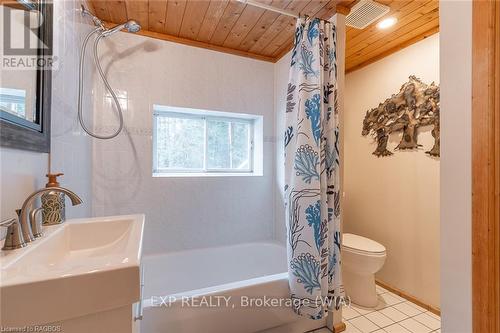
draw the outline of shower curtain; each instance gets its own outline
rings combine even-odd
[[[337,100],[336,32],[333,23],[317,19],[300,18],[297,22],[290,71],[286,103],[286,130],[284,134],[285,154],[285,197],[289,283],[293,307],[296,313],[314,319],[322,319],[326,314],[326,309],[335,305],[341,295],[340,248],[340,200],[339,119]]]

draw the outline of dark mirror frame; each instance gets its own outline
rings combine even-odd
[[[51,95],[51,89],[52,71],[49,69],[37,69],[37,75],[36,112],[36,119],[40,119],[38,124],[32,123],[26,125],[27,121],[16,116],[0,118],[0,145],[4,147],[47,153],[50,153]],[[39,30],[39,38],[51,51],[53,44],[53,7],[51,1],[39,0],[37,4],[45,22],[50,22],[50,24],[43,24]],[[38,57],[42,57],[47,56],[47,51],[42,48],[38,48]],[[26,1],[18,1],[21,5]],[[29,10],[31,6],[26,6]]]

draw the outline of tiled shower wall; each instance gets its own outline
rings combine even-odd
[[[138,213],[146,213],[145,240],[145,254],[274,239],[274,196],[273,191],[275,147],[274,138],[273,64],[269,63],[119,32],[105,41],[101,49],[103,66],[108,73],[110,82],[117,92],[124,111],[126,131],[114,140],[94,141],[93,158],[93,212],[95,216]],[[152,176],[152,104],[261,115],[264,119],[264,176],[164,178]],[[109,133],[118,125],[110,97],[99,80],[95,80],[95,116],[96,132]]]
[[[52,74],[52,134],[51,155],[45,154],[4,148],[0,148],[1,164],[1,219],[15,215],[14,210],[20,207],[24,199],[33,191],[44,186],[46,182],[46,175],[50,158],[52,172],[62,172],[66,175],[61,179],[61,185],[70,188],[83,198],[84,204],[77,207],[67,207],[67,217],[76,217],[87,216],[91,214],[91,143],[88,137],[84,135],[77,123],[76,112],[76,106],[78,59],[78,53],[82,39],[91,27],[85,23],[78,10],[82,2],[78,1],[54,0],[54,53],[57,65]],[[87,67],[88,80],[85,85],[87,91],[85,107],[86,113],[92,116],[90,107],[92,103],[92,71]],[[5,75],[17,75],[13,72]]]
[[[50,167],[52,173],[61,172],[65,175],[60,179],[61,185],[75,191],[83,200],[83,204],[75,207],[67,207],[66,211],[67,217],[89,217],[92,211],[91,188],[92,169],[91,156],[91,141],[79,125],[77,118],[77,104],[79,53],[83,39],[93,26],[89,25],[89,19],[82,17],[80,9],[81,1],[55,0],[54,5],[54,51],[59,60],[57,69],[53,71],[52,84],[52,113]],[[83,110],[87,120],[92,124],[93,87],[94,67],[90,61],[86,61],[85,72],[86,77],[83,83],[85,91],[83,102]],[[71,205],[68,200],[67,205]]]

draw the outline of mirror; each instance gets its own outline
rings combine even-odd
[[[0,67],[0,144],[6,147],[44,152],[50,152],[50,108],[52,56],[52,5],[49,1],[41,0],[11,0],[2,2],[0,6],[0,16],[2,59]]]

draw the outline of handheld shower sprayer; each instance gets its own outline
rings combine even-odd
[[[102,34],[106,37],[111,35],[121,30],[125,29],[129,32],[133,33],[137,33],[141,28],[139,24],[135,21],[134,20],[130,20],[125,23],[121,24],[120,24],[112,28],[104,30]]]
[[[124,29],[132,33],[136,33],[142,28],[135,20],[130,20],[124,23],[108,29],[99,18],[94,15],[82,5],[81,7],[82,15],[90,17],[96,27],[90,32],[87,35],[84,39],[80,55],[79,71],[78,94],[78,120],[84,131],[89,135],[98,139],[111,139],[119,135],[123,128],[123,113],[116,94],[110,85],[103,70],[102,70],[98,55],[98,45],[102,38],[108,37]],[[83,118],[82,106],[83,98],[84,66],[86,47],[89,39],[96,34],[93,45],[93,52],[94,62],[98,72],[106,88],[112,97],[118,114],[119,122],[119,128],[113,133],[109,135],[99,135],[93,132],[87,127]]]

